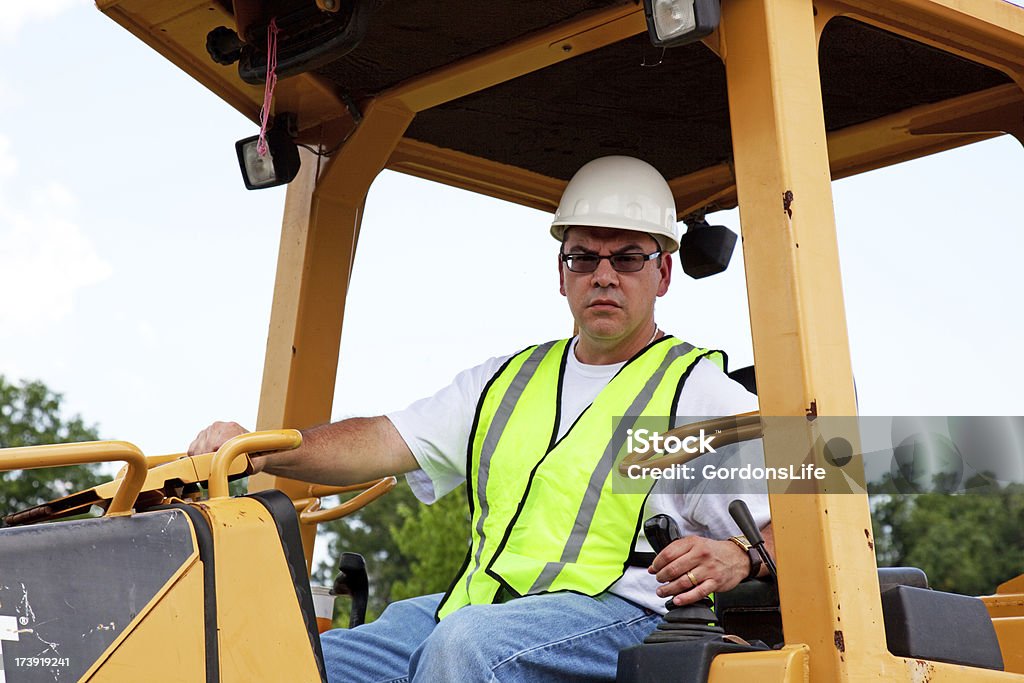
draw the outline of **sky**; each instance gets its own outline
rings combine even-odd
[[[282,188],[249,193],[239,177],[233,141],[255,134],[257,127],[82,0],[5,0],[0,6],[0,226],[0,371],[8,380],[39,379],[64,395],[65,409],[98,426],[101,437],[129,440],[149,454],[181,452],[200,429],[216,418],[255,424],[284,197]],[[1021,184],[1024,150],[1013,138],[1004,137],[833,184],[851,353],[862,415],[1024,415],[1020,253],[1024,253],[1024,195]],[[547,233],[551,215],[386,171],[371,188],[347,307],[334,410],[335,418],[394,410],[445,385],[462,368],[572,331],[568,308],[557,292],[556,246]],[[753,362],[741,252],[724,274],[701,281],[688,280],[678,268],[671,290],[657,305],[660,327],[699,345],[726,349],[735,368]],[[713,214],[709,219],[741,232],[738,213]]]

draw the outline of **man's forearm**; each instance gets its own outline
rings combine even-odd
[[[303,430],[303,443],[298,449],[253,455],[254,459],[262,460],[263,471],[279,476],[328,485],[346,485],[359,483],[412,471],[418,466],[410,450],[393,425],[386,417],[352,418]]]

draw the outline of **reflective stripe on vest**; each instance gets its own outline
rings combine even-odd
[[[693,347],[672,337],[663,337],[626,363],[561,439],[556,442],[562,380],[569,339],[525,349],[510,360],[490,381],[480,400],[469,445],[468,484],[472,517],[472,542],[467,561],[438,609],[438,619],[465,605],[495,602],[502,588],[514,596],[564,590],[596,595],[621,578],[640,525],[646,494],[612,492],[614,464],[624,456],[627,431],[638,418],[667,430],[676,395],[689,371],[700,358],[709,357],[721,365],[722,354]]]

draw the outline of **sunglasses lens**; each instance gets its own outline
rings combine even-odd
[[[619,272],[635,272],[641,270],[646,260],[646,256],[642,254],[621,254],[619,255],[613,255],[610,259],[612,265],[615,270]]]
[[[599,257],[592,255],[569,255],[566,260],[567,265],[572,272],[583,273],[589,273],[595,271],[599,262]]]

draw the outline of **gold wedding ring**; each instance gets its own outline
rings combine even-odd
[[[692,587],[696,587],[698,583],[698,582],[692,572],[693,571],[687,571],[686,574],[687,578],[691,581]]]

